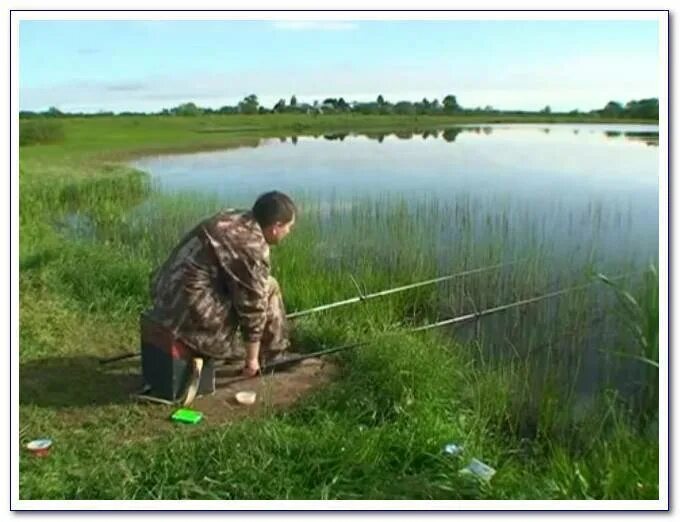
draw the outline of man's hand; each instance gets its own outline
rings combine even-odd
[[[255,360],[247,360],[242,373],[248,377],[253,377],[260,373],[260,367],[259,362],[256,358]]]
[[[245,365],[243,370],[243,374],[249,377],[253,377],[260,372],[259,357],[259,349],[260,345],[259,341],[254,343],[246,343],[245,347],[246,349],[246,356]]]

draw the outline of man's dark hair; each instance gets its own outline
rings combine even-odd
[[[261,227],[267,227],[277,222],[286,223],[290,222],[296,215],[297,209],[291,198],[280,192],[276,191],[272,191],[263,194],[258,197],[252,209],[253,215]]]

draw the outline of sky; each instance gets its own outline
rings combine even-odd
[[[453,93],[461,106],[468,108],[491,106],[497,109],[539,110],[548,105],[554,110],[597,110],[612,100],[621,102],[658,96],[659,41],[657,21],[607,20],[353,21],[329,20],[321,21],[149,20],[21,20],[19,27],[20,110],[45,110],[53,106],[63,111],[157,111],[187,102],[216,109],[225,105],[233,105],[250,93],[256,94],[263,105],[270,107],[280,98],[288,100],[294,93],[300,103],[342,96],[348,101],[373,101],[380,93],[388,101],[438,99]]]

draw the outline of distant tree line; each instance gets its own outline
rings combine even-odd
[[[659,103],[657,98],[647,98],[649,99],[633,100],[623,105],[615,101],[611,101],[599,112],[604,116],[609,116],[627,118],[635,118],[658,119],[659,113]]]
[[[529,115],[533,114],[552,115],[584,115],[602,117],[658,119],[658,98],[652,98],[628,101],[625,105],[612,100],[602,109],[584,112],[577,109],[567,112],[553,112],[549,105],[538,111],[518,111],[498,110],[489,105],[484,107],[464,108],[458,102],[454,94],[445,95],[441,100],[424,98],[419,102],[405,101],[390,102],[382,95],[378,95],[374,102],[347,102],[343,97],[316,100],[312,103],[300,102],[294,94],[288,101],[282,97],[270,108],[261,105],[256,94],[247,95],[235,106],[226,105],[217,109],[199,106],[192,102],[183,103],[173,108],[167,108],[155,113],[134,112],[128,111],[116,113],[112,112],[85,113],[63,112],[54,106],[43,112],[20,111],[20,118],[90,117],[107,116],[145,116],[150,115],[173,116],[197,116],[213,114],[260,114],[283,113],[319,115],[324,114],[355,113],[366,115],[411,115],[489,114],[500,115]]]

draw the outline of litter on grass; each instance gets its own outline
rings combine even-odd
[[[443,451],[445,453],[451,455],[456,456],[461,454],[463,450],[463,447],[454,443],[449,443],[444,446]]]
[[[478,459],[473,458],[468,465],[464,468],[460,470],[460,474],[472,475],[483,480],[488,481],[495,475],[496,471],[495,469],[478,460]]]

